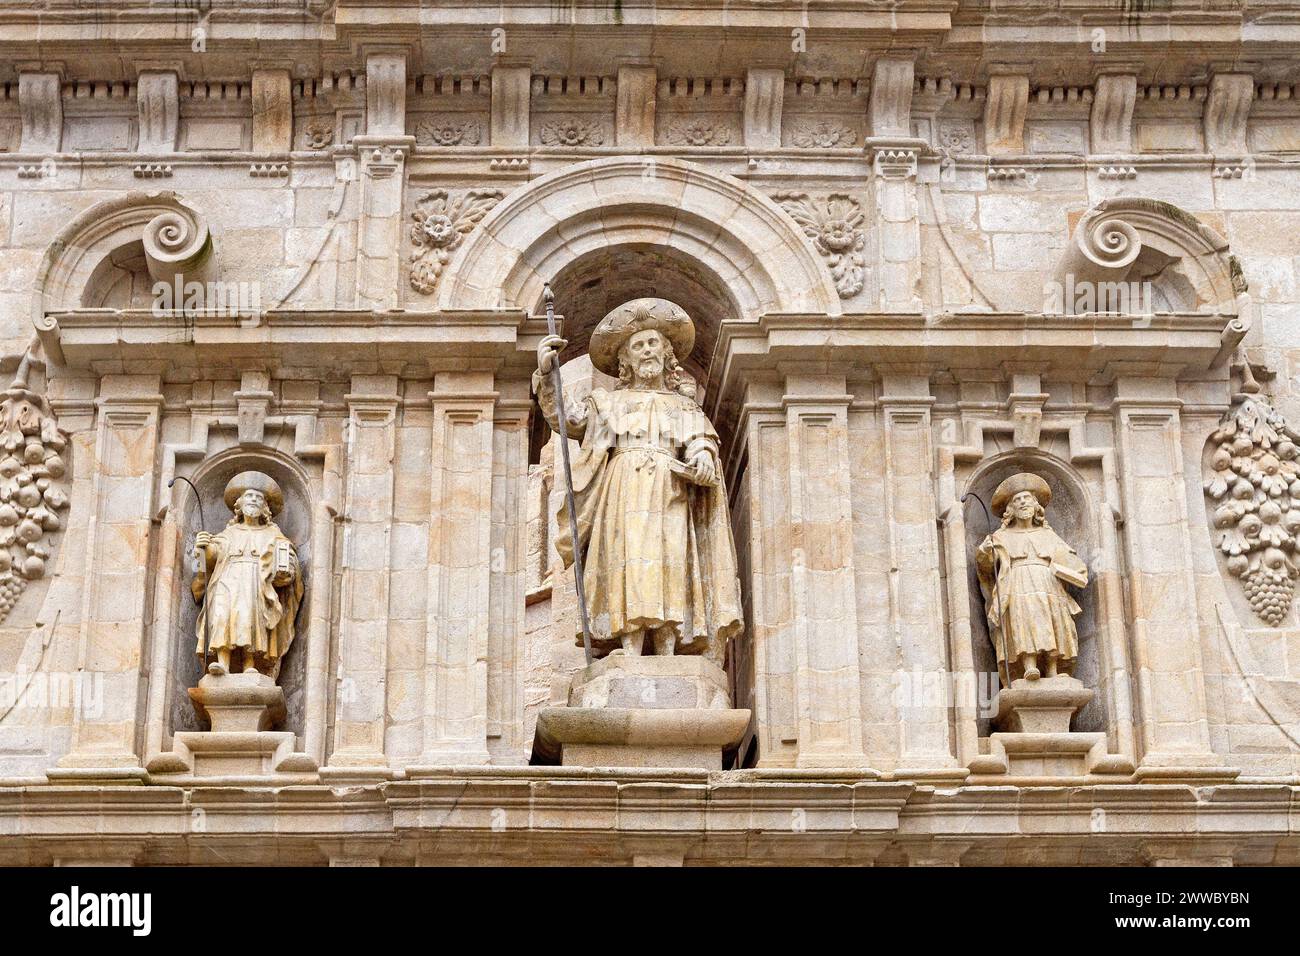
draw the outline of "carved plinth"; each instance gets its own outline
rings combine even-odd
[[[1059,675],[1055,677],[1035,680],[1017,679],[1012,681],[1010,687],[1002,689],[995,698],[996,713],[995,724],[1002,731],[1018,733],[1068,733],[1070,721],[1074,714],[1092,700],[1094,692],[1069,675]]]
[[[995,697],[996,716],[993,723],[1000,729],[987,739],[987,752],[971,761],[969,784],[999,783],[1021,785],[1073,783],[1124,782],[1131,778],[1134,768],[1130,759],[1109,753],[1105,733],[1069,731],[1071,717],[1091,700],[1095,693],[1073,677],[1060,675],[1033,681],[1018,678]]]
[[[302,784],[318,783],[316,760],[296,751],[296,736],[291,732],[270,730],[285,719],[284,691],[268,675],[249,673],[204,676],[197,687],[189,690],[190,699],[200,719],[211,723],[208,731],[175,733],[172,752],[157,755],[147,766],[151,782],[173,784],[201,783],[205,785]]]
[[[750,721],[751,711],[730,709],[726,675],[716,664],[696,656],[625,656],[617,654],[595,663],[577,675],[570,688],[568,706],[543,709],[539,716],[533,750],[534,762],[581,766],[722,769],[724,752],[735,751]]]
[[[191,702],[200,720],[209,723],[213,733],[232,732],[267,731],[284,720],[286,711],[283,691],[271,677],[257,672],[246,672],[237,674],[217,675],[205,675],[196,687],[188,690]]]

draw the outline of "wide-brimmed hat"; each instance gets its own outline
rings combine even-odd
[[[1011,476],[1000,483],[994,493],[991,506],[994,513],[1001,513],[1011,498],[1023,491],[1031,491],[1044,508],[1049,502],[1052,494],[1046,481],[1038,475],[1022,472]]]
[[[657,329],[670,342],[678,361],[685,361],[693,349],[695,337],[695,328],[689,316],[681,307],[666,299],[650,297],[630,301],[619,306],[606,315],[591,335],[589,349],[590,358],[594,367],[610,376],[618,376],[618,353],[622,346],[633,334],[646,329]]]
[[[264,473],[253,471],[247,471],[238,474],[229,481],[224,491],[224,500],[227,507],[233,511],[240,496],[247,490],[256,490],[263,494],[273,515],[278,514],[283,506],[283,494],[276,481]]]

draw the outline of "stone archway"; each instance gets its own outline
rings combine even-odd
[[[621,250],[620,254],[668,256],[686,274],[697,273],[696,286],[738,320],[754,320],[772,312],[841,314],[841,303],[830,276],[790,216],[767,197],[734,178],[715,174],[689,162],[658,157],[601,159],[575,165],[545,176],[504,200],[488,214],[451,263],[436,300],[438,309],[539,308],[545,281],[554,281],[577,261],[603,251]],[[707,354],[696,359],[707,366]]]

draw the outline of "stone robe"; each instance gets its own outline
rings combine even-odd
[[[198,616],[196,653],[203,655],[205,629],[210,627],[209,652],[226,647],[247,650],[273,667],[286,652],[294,636],[294,623],[303,594],[303,584],[297,557],[290,542],[273,522],[260,525],[247,524],[235,517],[221,533],[213,536],[208,553],[209,574],[201,573],[194,578],[192,592],[196,600],[207,599]],[[274,582],[276,545],[281,543],[289,559],[293,579],[277,587]]]
[[[1078,657],[1078,638],[1073,618],[1082,609],[1064,588],[1063,580],[1081,587],[1087,583],[1087,568],[1075,551],[1048,526],[1021,529],[1007,525],[986,537],[976,552],[977,571],[989,618],[990,634],[1001,670],[1024,654],[1056,652],[1064,664]]]
[[[676,636],[675,653],[703,653],[720,662],[726,643],[742,626],[740,593],[734,545],[718,456],[718,436],[695,400],[674,392],[625,388],[611,391],[596,388],[569,422],[570,434],[583,439],[572,465],[580,547],[584,549],[584,582],[595,650],[606,652],[620,646],[620,634],[670,625]],[[695,485],[682,474],[684,463],[701,450],[713,458],[720,479],[712,486]],[[574,562],[566,504],[559,511],[557,548],[567,567]],[[554,409],[544,385],[538,392],[554,428]]]

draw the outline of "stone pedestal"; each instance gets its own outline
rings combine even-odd
[[[544,708],[539,715],[533,750],[533,763],[591,767],[632,767],[722,769],[724,753],[736,749],[752,717],[749,710],[731,710],[726,675],[716,664],[696,656],[627,656],[615,654],[593,664],[574,677],[566,707]]]
[[[306,754],[296,752],[296,735],[290,732],[270,730],[285,719],[284,692],[270,676],[254,673],[204,676],[188,693],[199,719],[210,722],[210,731],[175,733],[173,751],[157,755],[147,766],[151,782],[171,784],[241,785],[274,783],[280,785],[317,783],[317,762]]]
[[[1105,733],[1071,732],[1068,726],[1075,713],[1093,699],[1094,693],[1074,677],[1060,675],[1036,680],[1017,679],[997,694],[995,725],[1000,729],[987,739],[987,752],[971,760],[969,784],[999,783],[1021,785],[1128,781],[1134,772],[1132,761],[1109,753]]]
[[[1092,700],[1094,693],[1075,678],[1066,675],[1030,681],[1022,678],[1011,681],[1010,687],[1002,689],[995,698],[996,712],[995,725],[1003,732],[1052,734],[1069,732],[1070,721],[1074,714]]]

